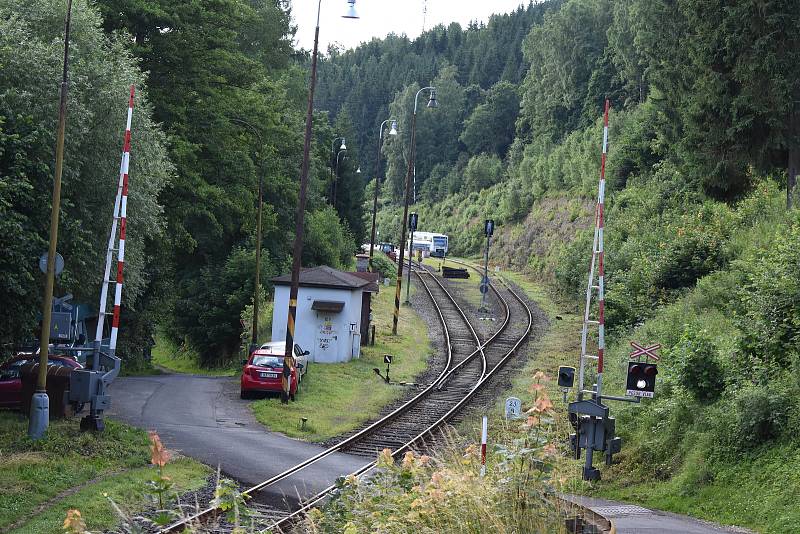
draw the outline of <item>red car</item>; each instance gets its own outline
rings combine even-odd
[[[32,354],[25,354],[16,356],[0,365],[0,407],[5,407],[18,408],[22,401],[21,397],[22,385],[20,368],[24,365],[39,359],[38,355]],[[48,355],[48,359],[49,365],[55,365],[68,367],[79,369],[83,367],[80,363],[67,356],[52,355]]]
[[[244,399],[249,398],[258,393],[267,393],[271,392],[280,393],[282,389],[281,375],[283,370],[284,350],[283,342],[276,342],[263,345],[252,353],[248,359],[244,361],[244,366],[241,377],[240,397]],[[294,400],[298,387],[298,379],[302,379],[302,375],[305,374],[306,367],[304,358],[308,353],[301,350],[295,344],[296,362],[296,367],[292,370],[290,388],[290,399]]]

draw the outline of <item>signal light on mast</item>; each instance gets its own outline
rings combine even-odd
[[[652,398],[654,394],[657,371],[657,365],[652,363],[630,362],[629,361],[626,386],[626,394],[629,396]]]

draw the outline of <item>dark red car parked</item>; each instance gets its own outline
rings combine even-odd
[[[241,388],[240,395],[242,399],[249,398],[254,394],[271,392],[280,393],[282,389],[281,376],[283,369],[284,342],[265,343],[261,348],[254,351],[248,359],[244,361],[244,366],[241,377]],[[291,371],[290,397],[293,401],[297,393],[299,382],[307,369],[307,363],[305,358],[308,354],[295,345],[296,368]]]
[[[25,354],[16,356],[0,365],[0,407],[5,407],[18,408],[22,401],[21,397],[22,385],[21,374],[20,370],[23,365],[33,362],[38,362],[39,356],[34,354]],[[49,365],[55,365],[68,367],[79,369],[83,367],[80,363],[69,357],[56,355],[48,355],[48,359]]]

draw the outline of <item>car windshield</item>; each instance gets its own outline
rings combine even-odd
[[[251,364],[256,366],[275,367],[282,367],[283,363],[283,357],[271,356],[263,356],[255,355],[252,360]]]
[[[447,244],[447,238],[445,237],[433,237],[433,242],[435,246],[446,246]]]

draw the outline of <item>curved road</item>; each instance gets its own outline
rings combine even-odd
[[[199,460],[211,466],[219,465],[223,473],[247,485],[252,486],[322,451],[322,447],[269,432],[255,420],[248,407],[248,402],[239,399],[237,378],[173,374],[155,376],[118,378],[109,386],[112,402],[108,415],[137,427],[157,431],[167,447]],[[337,453],[307,468],[266,491],[263,500],[272,503],[283,498],[294,503],[298,497],[312,496],[332,484],[338,476],[352,472],[367,463],[364,458],[341,453]]]

